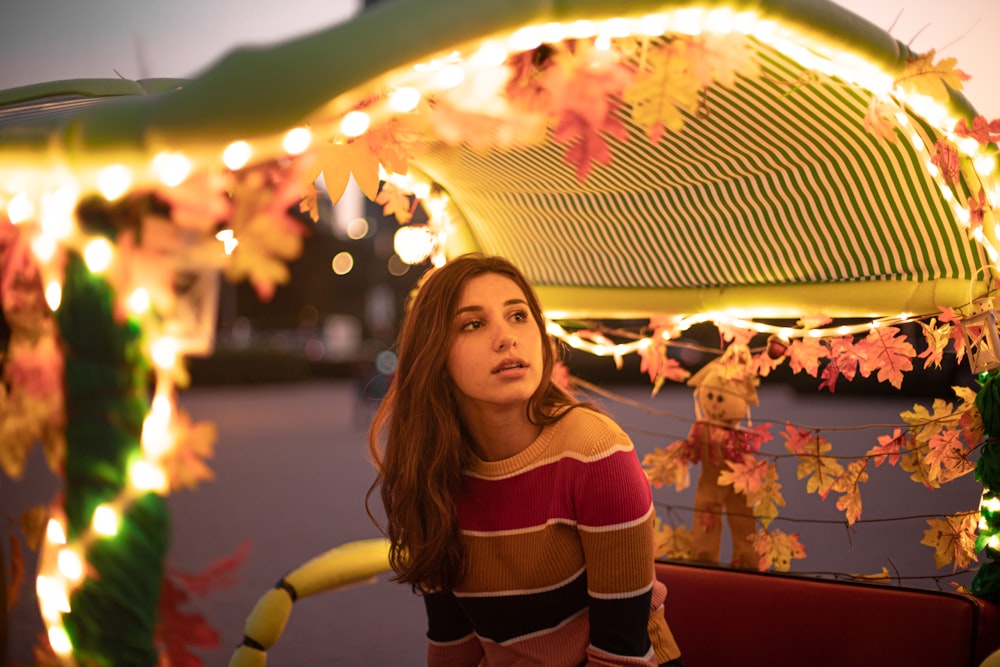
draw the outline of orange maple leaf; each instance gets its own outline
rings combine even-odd
[[[867,455],[873,457],[876,467],[881,466],[884,462],[888,461],[890,465],[896,465],[901,457],[901,452],[907,448],[910,438],[909,433],[896,427],[891,435],[879,436],[878,439],[879,444],[875,446],[867,452]]]
[[[828,350],[818,338],[795,339],[788,347],[787,354],[790,361],[790,366],[794,373],[798,373],[804,370],[809,375],[815,378],[818,374],[820,360],[828,356]]]
[[[925,359],[924,368],[928,368],[932,365],[936,368],[940,368],[944,353],[951,338],[952,326],[944,323],[938,324],[936,318],[932,318],[929,323],[920,322],[927,346],[917,357]]]
[[[171,425],[171,434],[174,440],[174,447],[162,458],[161,463],[167,474],[171,489],[194,488],[202,481],[213,479],[214,475],[211,469],[205,462],[214,455],[214,446],[216,438],[216,426],[209,422],[193,423],[190,415],[182,410],[178,410]]]
[[[690,476],[689,463],[683,455],[685,441],[679,440],[672,443],[663,449],[657,448],[644,456],[642,463],[648,479],[654,488],[659,488],[666,485],[673,485],[678,492],[690,487]]]
[[[967,514],[955,515],[927,520],[929,528],[925,530],[921,544],[935,548],[934,560],[937,568],[941,568],[952,562],[954,571],[968,567],[969,563],[977,560],[975,552],[976,528],[979,518],[978,513],[974,512]]]
[[[957,60],[951,57],[934,62],[935,50],[932,49],[925,53],[910,59],[901,76],[897,79],[896,83],[906,90],[928,96],[942,103],[950,103],[950,90],[962,90],[965,82],[971,77],[963,71],[956,68]]]
[[[863,376],[867,377],[871,372],[876,371],[876,377],[881,382],[889,382],[897,389],[901,388],[904,373],[912,369],[916,351],[897,327],[880,327],[872,330],[864,340],[857,342],[856,346],[866,350],[860,368]]]
[[[409,195],[405,192],[390,182],[385,182],[374,201],[383,206],[383,215],[387,216],[394,215],[397,221],[401,224],[406,224],[412,219],[413,209]]]
[[[832,449],[831,443],[822,436],[818,436],[811,439],[809,443],[804,447],[804,454],[798,457],[800,461],[797,471],[798,479],[808,478],[807,493],[817,493],[821,498],[825,498],[839,477],[843,472],[843,468],[836,458],[823,455]]]
[[[975,464],[970,459],[972,452],[972,447],[966,447],[961,440],[961,432],[956,429],[948,429],[932,437],[929,442],[925,460],[929,468],[928,478],[932,481],[946,483],[971,472],[975,469]]]
[[[801,559],[806,557],[805,549],[799,540],[799,533],[788,534],[776,529],[772,531],[762,529],[754,536],[754,549],[761,556],[757,567],[761,571],[772,569],[781,572],[788,572],[792,559]]]
[[[860,490],[860,484],[868,481],[869,476],[866,471],[867,459],[860,459],[851,462],[846,469],[836,481],[833,486],[834,491],[844,493],[837,501],[836,506],[838,510],[844,511],[849,526],[861,518],[862,504]]]
[[[804,453],[806,445],[810,443],[813,437],[813,433],[809,431],[799,429],[786,422],[786,429],[780,434],[786,438],[785,449],[791,453],[798,454]]]

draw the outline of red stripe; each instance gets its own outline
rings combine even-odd
[[[633,450],[616,452],[597,461],[584,462],[568,457],[537,467],[513,477],[495,480],[466,476],[463,485],[463,495],[458,504],[460,525],[465,531],[501,531],[522,529],[540,526],[553,519],[573,521],[588,527],[608,526],[635,520],[647,514],[651,503],[651,493],[648,481]]]

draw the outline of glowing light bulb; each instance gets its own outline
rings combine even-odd
[[[135,314],[141,314],[147,312],[151,303],[149,293],[147,289],[143,287],[139,287],[130,294],[128,300],[129,309]]]
[[[994,497],[983,502],[983,507],[987,510],[993,512],[1000,512],[1000,498]]]
[[[394,235],[394,249],[397,255],[406,263],[412,265],[419,264],[428,258],[433,251],[436,244],[436,237],[428,227],[423,225],[408,225],[399,228]]]
[[[12,224],[19,224],[32,218],[35,213],[35,206],[26,193],[22,192],[16,195],[8,202],[7,209],[7,214],[8,218]]]
[[[61,284],[54,280],[49,282],[45,289],[45,295],[46,301],[51,311],[55,312],[61,304],[61,297],[62,291]]]
[[[244,141],[236,141],[227,146],[222,155],[223,161],[227,168],[234,171],[244,167],[249,161],[252,154],[252,150],[248,142]]]
[[[540,36],[543,43],[552,44],[562,42],[565,38],[566,33],[563,25],[557,22],[550,22],[541,27]]]
[[[483,68],[498,67],[506,61],[508,54],[506,49],[498,42],[494,40],[488,40],[482,44],[478,50],[469,58],[470,65]]]
[[[179,153],[165,151],[158,154],[153,158],[152,165],[153,171],[164,185],[171,187],[175,187],[184,181],[188,176],[192,169],[192,165],[189,159]]]
[[[537,26],[527,26],[516,31],[510,38],[510,42],[511,51],[515,52],[528,51],[536,48],[542,44],[542,30]]]
[[[175,367],[178,354],[178,346],[176,340],[168,336],[165,336],[153,342],[151,349],[151,354],[153,362],[156,366],[164,370],[169,370]]]
[[[430,82],[430,86],[444,90],[456,88],[465,80],[465,71],[460,65],[451,64],[444,67],[439,71],[434,74]]]
[[[102,504],[95,509],[92,521],[92,528],[97,534],[108,537],[112,537],[117,534],[119,527],[119,516],[116,510],[108,505]]]
[[[974,167],[977,173],[981,176],[989,176],[997,167],[997,163],[995,158],[990,155],[979,155],[974,161]]]
[[[57,520],[53,518],[50,518],[46,527],[46,538],[50,543],[64,545],[67,541],[65,532],[61,523]]]
[[[104,168],[97,174],[97,187],[105,198],[109,201],[114,201],[118,199],[127,192],[131,185],[132,181],[132,175],[130,170],[122,164],[116,164]]]
[[[364,134],[368,129],[370,125],[370,118],[367,113],[358,110],[354,110],[345,115],[340,124],[340,130],[346,137],[358,137]]]
[[[668,24],[666,17],[662,14],[651,14],[642,17],[637,21],[635,29],[637,34],[652,37],[662,36],[666,31]]]
[[[84,564],[78,553],[74,550],[69,548],[62,548],[57,555],[57,563],[59,572],[72,581],[78,581],[83,578],[84,572]]]
[[[100,273],[106,270],[110,266],[113,256],[113,249],[110,242],[102,236],[89,242],[84,249],[83,255],[86,264],[92,273]]]
[[[159,467],[149,462],[141,460],[134,463],[130,469],[130,476],[133,487],[138,490],[144,492],[148,491],[162,493],[168,491],[168,482],[165,472]]]
[[[288,131],[283,140],[283,146],[287,153],[291,155],[297,155],[306,151],[311,143],[312,139],[312,134],[308,128],[298,127]]]
[[[216,234],[216,239],[223,243],[224,251],[225,255],[231,255],[239,243],[237,239],[235,238],[233,230],[229,229],[224,229]]]
[[[416,108],[420,101],[421,97],[420,91],[413,87],[405,86],[397,89],[390,94],[388,100],[388,105],[390,109],[396,112],[403,113],[409,112]]]
[[[34,255],[43,263],[48,263],[55,255],[58,248],[58,244],[56,240],[49,236],[42,234],[31,240],[31,248]]]
[[[61,613],[69,613],[71,609],[65,588],[60,581],[52,577],[41,575],[36,578],[36,595],[39,601],[40,610],[44,619],[50,621],[58,621]]]
[[[73,650],[71,641],[67,632],[62,626],[56,625],[52,625],[48,627],[47,634],[50,646],[56,654],[63,657],[67,657],[71,655]]]
[[[593,21],[587,20],[578,20],[571,23],[566,26],[566,37],[572,39],[590,39],[597,35],[597,26]]]

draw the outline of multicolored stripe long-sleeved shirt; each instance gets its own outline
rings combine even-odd
[[[575,408],[554,424],[548,425],[528,448],[511,458],[495,462],[476,461],[467,471],[457,509],[468,561],[466,574],[454,591],[425,594],[429,625],[428,665],[432,667],[542,665],[549,667],[592,665],[658,665],[681,655],[662,614],[666,591],[654,574],[653,511],[650,487],[628,436],[611,419],[585,408]]]

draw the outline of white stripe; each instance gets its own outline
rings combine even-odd
[[[632,598],[644,594],[652,589],[653,583],[651,583],[639,589],[633,591],[609,593],[596,593],[588,589],[588,594],[595,599],[608,600],[616,600]]]
[[[624,529],[633,527],[641,524],[647,521],[650,515],[654,513],[652,502],[649,508],[644,515],[636,519],[616,524],[612,524],[599,526],[589,526],[577,523],[578,530],[582,532],[599,533]]]
[[[585,463],[590,463],[602,460],[616,453],[635,451],[631,444],[617,444],[595,455],[589,456],[577,452],[565,451],[555,456],[537,460],[531,465],[508,474],[496,476],[485,476],[469,470],[463,472],[465,476],[490,481],[504,479],[520,475],[524,473],[567,458],[576,460]]]
[[[575,580],[584,573],[586,567],[582,567],[567,578],[552,585],[540,588],[509,590],[490,592],[470,592],[466,593],[455,591],[454,595],[459,598],[488,598],[503,597],[515,595],[525,595],[548,592],[564,587]]]
[[[482,531],[462,529],[461,533],[466,536],[485,537],[507,536],[527,534],[543,531],[549,527],[556,524],[561,524],[573,527],[577,525],[574,520],[565,518],[550,518],[543,524],[523,528],[492,531]]]

